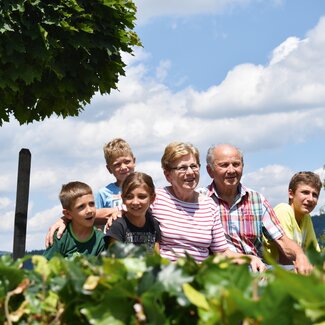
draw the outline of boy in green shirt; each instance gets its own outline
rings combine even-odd
[[[48,247],[44,253],[44,256],[49,259],[58,253],[65,257],[70,257],[76,255],[98,255],[108,247],[103,233],[95,228],[94,224],[96,213],[94,198],[92,190],[86,183],[75,181],[63,185],[59,196],[63,210],[63,215],[70,221],[60,240],[54,235],[54,241],[52,246]]]
[[[288,193],[289,203],[281,203],[276,206],[274,210],[287,236],[294,241],[306,251],[309,245],[313,245],[316,250],[320,252],[320,248],[315,233],[310,214],[317,205],[319,195],[322,185],[320,178],[317,174],[309,171],[304,172],[298,172],[291,178],[288,189]],[[271,256],[281,264],[288,264],[288,262],[272,243],[268,243],[266,246],[271,254]]]

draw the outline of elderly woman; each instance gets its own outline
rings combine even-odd
[[[200,165],[199,152],[193,145],[180,142],[175,142],[169,144],[165,149],[161,162],[165,177],[171,185],[156,190],[156,198],[152,206],[152,214],[158,220],[161,231],[160,254],[171,261],[175,261],[180,256],[184,256],[186,252],[193,257],[197,262],[201,262],[209,256],[210,252],[214,254],[220,253],[230,256],[239,256],[229,251],[222,226],[216,208],[212,199],[201,195],[195,190],[199,182],[200,174]]]

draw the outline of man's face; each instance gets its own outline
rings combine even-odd
[[[290,188],[289,191],[289,197],[291,204],[296,216],[301,217],[305,215],[305,214],[309,214],[316,206],[318,201],[319,193],[315,188],[307,184],[299,183],[294,193]]]
[[[237,149],[233,147],[224,145],[214,149],[214,158],[212,164],[207,166],[207,170],[211,178],[213,178],[217,189],[222,191],[228,189],[236,189],[241,179],[243,171],[243,164],[241,156]]]
[[[121,185],[126,177],[132,172],[134,172],[135,166],[135,158],[129,155],[125,155],[127,156],[121,156],[115,159],[111,164],[107,166],[108,171],[113,174],[117,181],[118,185]]]

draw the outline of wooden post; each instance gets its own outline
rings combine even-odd
[[[30,181],[31,157],[30,150],[22,148],[19,154],[18,172],[17,183],[16,201],[15,218],[14,233],[13,252],[13,258],[15,259],[23,257],[25,255],[26,239],[27,214],[28,212],[29,187]]]

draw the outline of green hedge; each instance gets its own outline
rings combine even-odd
[[[249,272],[247,265],[234,265],[228,260],[210,258],[198,266],[190,257],[181,259],[176,263],[171,263],[157,255],[146,256],[140,248],[121,245],[116,245],[106,255],[99,258],[87,258],[79,256],[72,259],[64,259],[56,256],[49,262],[41,256],[32,256],[34,270],[28,270],[21,267],[28,257],[14,262],[9,256],[2,256],[0,260],[0,324],[11,324],[171,324],[302,324],[325,324],[325,274],[323,270],[324,254],[314,254],[311,258],[315,264],[315,270],[311,276],[302,276],[277,267],[261,275]]]

